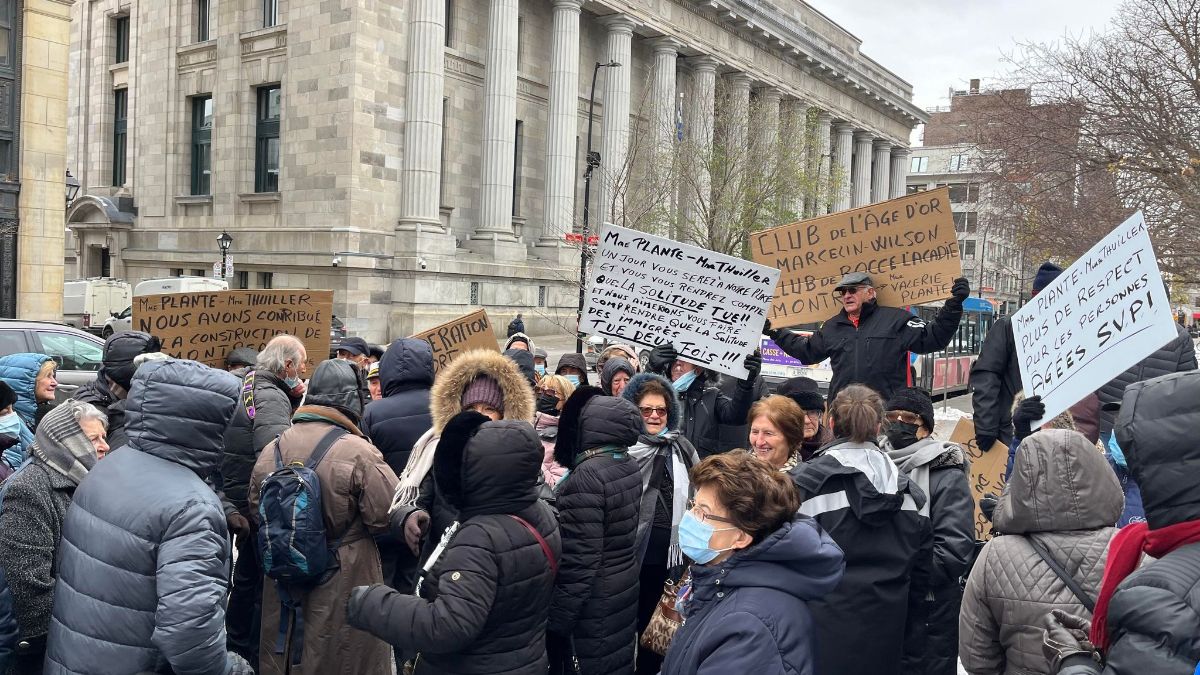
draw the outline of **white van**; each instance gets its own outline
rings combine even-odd
[[[133,289],[133,297],[157,294],[229,290],[228,281],[203,277],[170,277],[168,278],[152,279],[139,282]],[[132,308],[130,302],[123,311],[112,313],[110,318],[105,322],[101,335],[106,338],[117,332],[132,330]]]
[[[131,285],[121,280],[108,278],[90,278],[64,282],[63,320],[66,324],[79,329],[95,333],[100,333],[106,319],[114,313],[131,304]]]

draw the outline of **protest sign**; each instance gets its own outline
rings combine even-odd
[[[765,316],[779,271],[720,253],[605,223],[594,262],[580,329],[582,333],[602,335],[649,348],[671,342],[685,361],[742,379],[748,375],[742,361],[758,348]]]
[[[980,498],[989,493],[999,496],[1003,493],[1006,483],[1004,476],[1007,464],[1008,450],[1002,442],[997,441],[992,448],[985,452],[978,447],[975,438],[975,429],[972,419],[961,418],[953,431],[949,441],[959,444],[966,453],[970,462],[969,484],[975,506],[974,519],[977,540],[990,540],[992,536],[992,523],[982,514],[979,504]]]
[[[899,307],[950,298],[953,280],[961,275],[958,244],[947,188],[940,188],[767,230],[749,236],[753,261],[781,270],[769,317],[776,327],[824,321],[841,309],[841,304],[831,294],[844,274],[858,270],[870,274],[881,305]]]
[[[306,348],[309,373],[329,354],[333,291],[287,290],[228,290],[136,296],[133,301],[132,328],[161,338],[163,352],[179,358],[194,360],[223,369],[225,356],[236,347],[249,347],[259,352],[276,334],[286,333],[298,337]]]
[[[428,330],[412,336],[413,338],[427,340],[433,351],[433,362],[435,375],[443,368],[459,356],[468,351],[479,349],[498,351],[497,341],[490,321],[485,311],[481,309]]]
[[[1177,336],[1177,330],[1144,219],[1140,211],[1112,231],[1012,316],[1012,323],[1025,396],[1041,396],[1050,420]]]
[[[817,382],[823,382],[827,384],[832,381],[832,372],[831,361],[827,359],[817,364],[806,365],[787,354],[771,339],[765,337],[761,339],[760,348],[763,360],[762,375],[766,377],[774,377],[782,379],[788,379],[798,377],[807,377]],[[798,334],[807,337],[812,335],[812,331],[794,331]]]

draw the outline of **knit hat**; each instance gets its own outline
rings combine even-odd
[[[825,412],[825,400],[819,392],[819,385],[815,380],[805,377],[795,377],[787,380],[780,384],[775,393],[793,399],[804,411],[816,411]]]
[[[912,387],[899,389],[894,392],[888,400],[885,407],[888,412],[894,410],[911,412],[920,416],[927,429],[932,432],[935,426],[933,404],[929,393],[925,389]]]
[[[106,377],[111,379],[127,391],[130,387],[136,368],[133,360],[138,354],[160,351],[162,342],[158,338],[143,332],[125,331],[111,335],[104,344],[101,373]]]
[[[485,404],[499,411],[503,411],[503,396],[499,385],[495,379],[485,375],[479,375],[464,389],[461,399],[461,405],[464,410],[477,403]]]
[[[1038,293],[1053,282],[1063,271],[1061,267],[1051,262],[1047,261],[1040,266],[1034,278],[1032,287],[1033,293]]]
[[[13,405],[17,402],[18,397],[14,390],[4,381],[0,379],[0,409]]]

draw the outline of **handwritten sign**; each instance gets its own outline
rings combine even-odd
[[[1013,316],[1013,327],[1024,391],[1027,396],[1041,395],[1046,408],[1046,419],[1051,419],[1176,337],[1177,331],[1144,218],[1140,211],[1107,235]]]
[[[465,352],[480,349],[498,351],[497,341],[490,321],[485,311],[481,309],[428,330],[411,337],[426,340],[433,350],[433,360],[435,376],[444,367]]]
[[[950,441],[961,446],[966,453],[970,462],[969,482],[975,507],[975,527],[977,540],[983,541],[992,539],[992,524],[982,513],[979,503],[980,498],[989,493],[999,496],[1003,494],[1006,483],[1004,477],[1009,450],[998,440],[991,449],[985,452],[978,447],[975,438],[975,429],[972,419],[961,418],[953,430]]]
[[[630,343],[651,347],[670,342],[685,361],[742,379],[748,375],[742,361],[758,347],[766,312],[779,274],[778,270],[653,235],[606,224],[602,230],[580,327],[581,332],[606,336]]]
[[[953,280],[961,275],[958,245],[947,188],[940,188],[759,232],[749,237],[753,261],[781,270],[769,318],[776,327],[824,321],[842,308],[831,293],[846,273],[858,271],[870,274],[881,305],[901,307],[949,298]]]
[[[236,347],[249,347],[259,352],[274,336],[283,333],[293,335],[302,341],[306,349],[309,372],[329,354],[333,291],[287,290],[228,290],[137,296],[133,301],[132,328],[161,338],[164,352],[176,357],[198,361],[214,367],[223,368],[226,355]]]

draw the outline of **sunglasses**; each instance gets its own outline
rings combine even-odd
[[[666,407],[657,407],[645,406],[639,408],[642,416],[648,418],[656,416],[659,417],[666,417],[668,410]]]
[[[869,286],[855,286],[839,289],[835,289],[832,296],[836,299],[840,299],[846,295],[855,295],[860,293],[864,293],[872,287]]]

